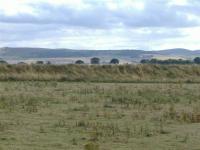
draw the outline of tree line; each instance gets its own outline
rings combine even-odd
[[[161,60],[153,58],[154,59],[143,59],[139,62],[142,64],[161,64],[165,65],[176,64],[200,64],[200,57],[197,57],[192,60],[177,59],[173,59]],[[101,62],[100,58],[96,57],[94,57],[90,59],[90,64],[101,64]],[[114,58],[110,60],[109,64],[118,64],[120,63],[119,59],[115,58]],[[46,61],[37,61],[34,63],[39,65],[43,64],[47,64],[50,65],[51,63],[50,61],[44,62]],[[84,64],[86,63],[82,60],[77,60],[73,63],[77,64],[82,65],[80,64]],[[0,64],[9,64],[4,60],[0,59]],[[27,64],[24,62],[20,62],[17,64]]]
[[[100,58],[96,57],[94,57],[90,59],[90,63],[93,64],[101,64],[101,62]],[[39,65],[46,64],[50,65],[52,63],[49,61],[45,61],[47,62],[43,61],[36,61],[35,64]],[[115,58],[114,58],[110,60],[109,64],[119,64],[120,63],[119,59]],[[82,60],[79,60],[75,61],[75,64],[84,64],[86,63]],[[5,60],[1,59],[0,60],[0,64],[8,64]],[[20,62],[17,64],[27,64],[24,62]]]
[[[150,59],[144,59],[140,61],[140,63],[145,64],[163,64],[167,65],[172,64],[200,64],[200,57],[197,57],[192,60],[177,59],[169,59],[165,60],[153,59],[148,60]]]
[[[96,57],[94,57],[90,59],[90,63],[93,64],[100,64],[101,62],[100,63],[100,58]],[[119,64],[120,60],[119,62],[119,59],[114,58],[110,60],[109,64]],[[74,63],[77,64],[84,64],[86,63],[82,60],[78,60]]]

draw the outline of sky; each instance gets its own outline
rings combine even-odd
[[[130,49],[153,50],[157,50],[173,48],[185,48],[193,50],[200,49],[200,0],[0,0],[0,47],[34,47],[57,48],[84,49],[94,50],[101,49]]]

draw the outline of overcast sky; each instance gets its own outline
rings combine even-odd
[[[173,48],[177,48],[200,49],[200,0],[0,0],[0,47],[14,46],[21,47],[36,47],[59,48],[88,49],[136,49],[153,50]]]

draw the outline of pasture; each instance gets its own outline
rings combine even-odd
[[[196,150],[200,149],[200,84],[170,83],[99,83],[75,82],[77,83],[50,81],[46,82],[32,81],[8,81],[0,83],[0,150],[95,150],[187,150]]]

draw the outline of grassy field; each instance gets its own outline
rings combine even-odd
[[[150,84],[118,83],[79,83],[57,82],[53,81],[45,82],[18,81],[20,82],[0,82],[0,150],[148,150],[200,150],[200,91],[200,84]]]
[[[180,82],[195,83],[200,83],[200,65],[150,65],[146,64],[144,65],[0,65],[0,81],[54,81],[87,82],[114,82],[141,83],[139,82],[148,83],[153,83],[157,82],[164,83],[174,82],[178,83]]]

